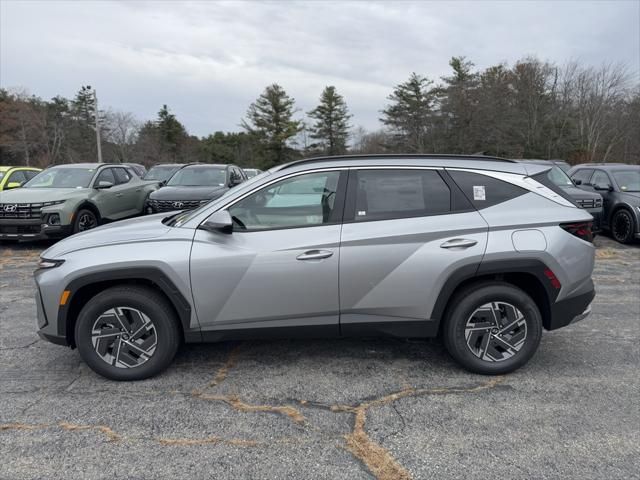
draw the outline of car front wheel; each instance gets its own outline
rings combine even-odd
[[[452,300],[445,321],[443,333],[445,346],[453,358],[466,369],[475,373],[496,375],[512,372],[526,363],[533,355],[537,349],[542,335],[542,319],[537,305],[524,291],[510,284],[497,282],[475,285],[458,293]]]
[[[86,209],[81,209],[76,214],[74,222],[73,233],[77,233],[95,228],[99,225],[97,217],[93,211]]]
[[[107,289],[89,300],[81,311],[76,324],[75,333],[76,344],[81,357],[96,373],[113,380],[141,380],[155,375],[166,369],[172,361],[180,343],[180,332],[174,312],[167,300],[160,294],[152,289],[138,286],[121,286]]]

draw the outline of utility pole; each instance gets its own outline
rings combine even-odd
[[[96,134],[97,148],[98,162],[103,163],[101,147],[100,127],[99,118],[99,113],[97,95],[94,89],[94,97],[95,119],[95,126]]]

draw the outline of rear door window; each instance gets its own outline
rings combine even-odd
[[[354,218],[356,222],[394,219],[427,216],[451,212],[451,193],[447,184],[436,170],[388,169],[370,169],[355,172],[353,182],[350,176],[350,195],[355,197],[355,207]]]

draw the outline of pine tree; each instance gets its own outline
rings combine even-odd
[[[283,88],[276,83],[267,87],[257,100],[251,104],[247,112],[246,119],[242,121],[242,125],[248,132],[257,134],[267,151],[264,168],[283,163],[291,157],[292,151],[287,144],[301,130],[301,121],[293,119],[295,100],[287,95]]]
[[[320,98],[320,104],[307,114],[315,121],[310,130],[312,139],[319,140],[324,153],[330,155],[342,154],[346,151],[350,127],[349,122],[350,116],[347,105],[343,97],[337,93],[334,86],[327,86],[323,91]]]
[[[179,158],[182,148],[186,142],[188,136],[185,127],[177,120],[175,115],[171,113],[166,103],[158,113],[158,118],[156,123],[158,130],[159,139],[161,143],[161,151],[167,154],[173,162]]]
[[[421,153],[427,150],[429,128],[431,121],[431,110],[434,99],[434,92],[430,87],[433,82],[413,72],[407,81],[396,86],[393,92],[388,98],[391,102],[382,112],[381,122],[389,128],[396,140],[397,148],[404,151]]]

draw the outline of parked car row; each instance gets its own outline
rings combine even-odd
[[[25,240],[56,239],[97,227],[101,224],[149,213],[192,209],[219,197],[230,189],[246,180],[248,176],[242,169],[234,165],[188,164],[160,164],[147,171],[142,165],[136,164],[83,163],[52,166],[44,170],[28,167],[0,167],[0,240]],[[255,169],[250,169],[252,174],[262,173]]]

